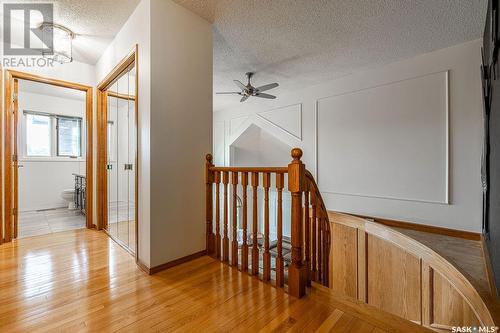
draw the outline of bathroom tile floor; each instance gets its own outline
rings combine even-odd
[[[63,208],[58,209],[39,211],[21,212],[19,216],[18,233],[18,238],[22,238],[27,237],[58,232],[77,229],[85,228],[85,216],[79,211]]]

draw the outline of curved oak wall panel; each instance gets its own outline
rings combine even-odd
[[[453,326],[495,326],[489,306],[472,285],[454,266],[434,251],[413,239],[389,227],[364,219],[344,214],[329,212],[332,233],[331,252],[330,287],[337,292],[360,300],[385,311],[439,331],[451,331]]]
[[[366,238],[367,244],[366,250],[367,288],[367,303],[388,312],[402,317],[408,319],[417,323],[421,323],[421,307],[420,302],[421,292],[420,288],[421,282],[419,258],[404,250],[374,235],[368,234]]]

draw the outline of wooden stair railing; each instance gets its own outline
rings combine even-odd
[[[320,282],[322,285],[329,286],[329,269],[331,240],[330,229],[329,215],[316,182],[310,171],[306,170],[307,188],[311,197],[312,207],[310,211],[312,215],[310,219],[313,225],[310,229],[306,227],[306,240],[307,238],[307,229],[312,231],[311,239],[314,243],[317,237],[319,238],[318,243],[319,245],[317,250],[313,246],[312,253],[313,260],[311,262],[311,280],[313,281]],[[306,262],[308,251],[306,246]],[[317,221],[317,226],[314,226],[315,221]],[[317,256],[317,261],[313,258]],[[306,221],[308,220],[308,216],[306,216]]]
[[[301,161],[302,151],[296,147],[291,153],[293,160],[287,167],[215,167],[212,162],[212,155],[206,155],[206,245],[208,254],[232,266],[257,277],[266,282],[274,281],[275,287],[287,289],[288,293],[296,297],[305,296],[307,286],[313,281],[328,286],[328,267],[330,248],[330,232],[327,212],[314,178]],[[276,239],[271,242],[270,227],[270,190],[276,188]],[[290,221],[283,221],[283,191],[287,191],[291,193]],[[238,241],[238,213],[237,209],[238,191],[242,193],[241,226],[242,232],[241,241]],[[290,225],[290,244],[283,233],[284,225]],[[259,185],[260,181],[263,203],[263,207],[259,207]],[[290,247],[291,257],[283,252]],[[248,207],[249,189],[252,208]],[[232,206],[230,217],[229,212],[230,202]],[[289,181],[285,187],[285,178]],[[231,187],[231,198],[228,194]],[[248,219],[251,212],[251,221]]]

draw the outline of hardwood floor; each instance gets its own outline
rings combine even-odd
[[[135,332],[159,332],[163,331],[204,332],[254,331],[271,332],[289,331],[294,332],[431,332],[419,326],[356,301],[336,295],[325,287],[314,285],[303,299],[296,299],[273,287],[208,257],[203,257],[150,276],[138,269],[132,257],[103,233],[84,229],[17,240],[0,246],[0,332],[110,332],[114,331]]]
[[[466,239],[437,234],[430,233],[414,230],[399,228],[395,228],[396,230],[411,237],[432,249],[441,255],[456,267],[461,273],[465,275],[478,291],[481,294],[489,295],[491,290],[489,284],[481,245],[480,241]]]

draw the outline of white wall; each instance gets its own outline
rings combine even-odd
[[[236,141],[232,143],[231,161],[231,165],[236,166],[286,166],[289,162],[289,153],[293,147],[287,145],[279,140],[275,140],[272,135],[255,125],[252,125],[246,129],[244,134],[240,135]]]
[[[138,76],[138,143],[139,165],[137,166],[139,183],[139,200],[138,204],[139,214],[139,242],[138,246],[139,260],[149,267],[151,262],[150,256],[150,164],[151,160],[150,147],[151,130],[150,126],[151,110],[151,26],[151,5],[150,0],[142,0],[118,33],[113,41],[96,64],[96,82],[100,82],[118,63],[132,51],[136,44],[138,45],[138,62],[137,66]]]
[[[52,113],[60,115],[75,116],[85,119],[85,94],[82,93],[82,99],[65,98],[22,91],[22,82],[20,82],[19,101],[19,110],[20,114],[19,121],[18,139],[20,156],[19,157],[19,164],[24,166],[19,169],[19,211],[29,211],[63,207],[67,204],[61,197],[61,191],[74,188],[74,178],[73,173],[85,174],[85,158],[73,159],[67,157],[45,158],[31,158],[24,156],[25,141],[23,139],[25,131],[23,111],[25,110]],[[85,133],[84,126],[81,134]],[[86,142],[83,135],[82,142]]]
[[[189,11],[168,0],[143,0],[123,27],[96,65],[98,81],[105,77],[119,61],[129,53],[136,43],[139,48],[138,73],[139,77],[138,98],[139,196],[139,260],[147,266],[153,267],[205,249],[204,184],[204,155],[211,150],[212,142],[212,30],[210,24]]]
[[[211,151],[212,143],[212,48],[212,29],[211,24],[182,7],[169,0],[151,0],[151,7],[152,54],[151,99],[151,264],[154,266],[186,256],[205,249],[205,185],[204,174],[205,154]]]
[[[68,81],[92,86],[95,85],[95,66],[76,61],[72,61],[74,62],[63,64],[54,63],[54,67],[16,67],[11,69],[33,74],[40,75],[45,77]],[[7,70],[11,68],[3,68]]]
[[[52,162],[47,160],[37,161],[33,161],[19,160],[24,167],[19,170],[19,209],[21,212],[65,207],[67,208],[67,204],[61,197],[62,190],[74,188],[74,178],[73,173],[85,174],[85,162],[77,162],[69,160],[65,161]]]
[[[76,96],[68,98],[26,91],[23,91],[22,86],[24,81],[22,79],[19,84],[20,86],[18,100],[19,105],[18,107],[20,114],[25,110],[49,113],[53,113],[53,114],[77,117],[81,117],[83,121],[85,120],[86,104],[85,97],[85,93],[81,91],[81,96]],[[66,88],[54,88],[57,89],[62,89],[61,94],[65,93]]]
[[[214,150],[217,160],[229,164],[232,144],[251,124],[256,125],[287,145],[301,147],[304,151],[303,161],[317,178],[328,209],[413,222],[449,228],[481,232],[481,210],[480,161],[482,137],[482,108],[479,66],[481,40],[471,42],[444,49],[305,89],[280,95],[277,100],[251,100],[235,109],[219,111],[214,113]]]

